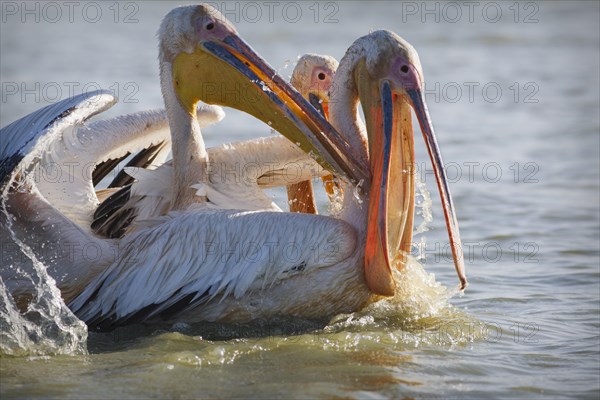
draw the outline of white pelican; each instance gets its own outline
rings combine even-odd
[[[88,168],[108,159],[117,159],[128,152],[138,151],[149,143],[155,145],[152,136],[140,138],[139,131],[145,130],[142,126],[122,129],[136,135],[122,137],[109,126],[107,130],[79,128],[85,120],[111,106],[116,100],[104,91],[74,97],[37,111],[3,128],[1,133],[0,162],[2,240],[18,244],[3,254],[9,259],[27,254],[27,260],[13,260],[2,267],[2,278],[15,296],[32,294],[20,285],[20,271],[30,272],[33,264],[42,261],[61,290],[65,301],[69,301],[103,271],[131,256],[125,256],[119,250],[128,249],[146,253],[150,249],[158,249],[174,258],[161,260],[154,266],[172,271],[180,256],[169,252],[173,244],[182,242],[182,236],[203,237],[206,224],[199,220],[185,231],[181,230],[149,239],[157,232],[151,229],[138,231],[140,235],[121,241],[99,239],[88,230],[93,211],[98,203]],[[184,209],[194,199],[196,190],[188,187],[203,180],[206,154],[196,114],[196,105],[199,100],[234,107],[247,112],[266,122],[316,157],[318,161],[338,174],[359,181],[369,174],[367,170],[360,170],[348,145],[329,123],[246,44],[239,38],[235,29],[219,12],[206,5],[175,8],[163,20],[159,36],[161,85],[171,132],[177,140],[173,144],[175,176],[173,189],[178,195],[171,202],[172,210]],[[166,219],[157,229],[172,227],[169,221],[212,218],[212,234],[237,232],[237,224],[228,215],[181,212]],[[67,180],[37,179],[35,172],[51,166],[67,172]],[[64,250],[51,247],[69,245],[72,252],[64,258]],[[196,262],[204,255],[201,249],[193,245]],[[107,141],[103,142],[91,136],[102,134]],[[96,250],[94,258],[87,252],[91,247]],[[280,236],[274,230],[271,234],[274,238]],[[258,226],[248,221],[249,226]]]
[[[297,63],[292,73],[290,82],[305,98],[309,99],[310,103],[326,117],[328,117],[328,111],[329,95],[333,81],[334,75],[339,63],[336,59],[330,56],[315,54],[306,54],[299,58]],[[312,214],[317,214],[317,209],[314,196],[315,195],[311,179],[297,183],[288,185],[287,188],[288,200],[291,212],[300,212]],[[332,201],[333,199],[335,184],[331,175],[327,175],[322,178],[328,195]]]
[[[333,182],[328,172],[290,142],[280,137],[269,137],[224,145],[207,149],[210,167],[207,172],[208,180],[205,184],[198,182],[193,186],[202,188],[210,202],[204,205],[217,209],[264,210],[282,211],[263,191],[264,188],[287,184],[290,212],[317,213],[311,180],[300,180],[322,175],[328,192],[332,193]],[[173,178],[173,162],[170,161],[150,171],[140,168],[125,168],[136,178],[135,182],[115,193],[114,188],[110,192],[112,196],[104,199],[94,214],[92,225],[94,232],[106,237],[119,238],[136,227],[136,223],[169,213],[174,193],[170,184]],[[300,57],[291,77],[291,84],[316,108],[326,116],[329,92],[338,61],[331,57],[313,54],[307,54]],[[143,135],[133,131],[127,135]],[[105,125],[110,126],[113,122],[109,121]],[[243,173],[246,168],[251,174]],[[201,112],[207,113],[206,106]]]
[[[410,172],[401,166],[414,160],[410,111],[412,106],[419,121],[435,169],[451,241],[455,247],[455,264],[463,289],[466,284],[459,243],[458,228],[443,170],[443,165],[421,89],[424,81],[417,53],[406,41],[389,31],[376,31],[355,41],[342,60],[336,75],[330,110],[332,120],[352,144],[363,167],[370,163],[374,179],[363,184],[370,192],[364,195],[359,187],[344,197],[344,208],[339,220],[322,216],[293,213],[214,211],[171,213],[162,219],[162,224],[125,236],[119,259],[103,271],[70,305],[75,313],[92,326],[108,328],[121,324],[143,321],[241,321],[283,315],[323,320],[338,313],[357,310],[374,299],[373,294],[390,295],[394,292],[390,258],[406,246],[405,239],[411,235],[414,192],[410,192]],[[359,98],[365,113],[369,153],[362,123],[356,118]],[[397,174],[390,174],[390,168],[396,169]]]

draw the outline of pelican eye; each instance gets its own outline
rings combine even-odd
[[[406,65],[404,65],[400,68],[403,73],[407,73],[409,70],[408,66]]]
[[[322,72],[318,74],[318,79],[320,80],[324,80],[326,76],[324,76],[326,75]]]
[[[213,22],[209,22],[206,26],[207,31],[208,30],[212,30],[214,28],[215,24]]]

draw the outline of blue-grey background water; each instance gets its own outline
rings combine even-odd
[[[411,397],[598,397],[600,389],[599,157],[600,141],[600,10],[598,2],[259,2],[214,2],[236,25],[240,34],[286,78],[298,56],[309,51],[341,57],[352,41],[374,29],[389,28],[410,41],[419,52],[427,83],[427,98],[449,176],[465,244],[470,285],[465,294],[447,301],[455,307],[444,313],[428,312],[415,303],[409,311],[382,306],[334,321],[329,327],[294,335],[278,327],[258,336],[229,339],[227,328],[215,327],[219,334],[206,338],[187,326],[138,334],[126,331],[108,335],[89,334],[87,355],[36,356],[0,354],[1,397],[45,398],[336,397],[352,398]],[[2,84],[0,127],[50,102],[99,87],[114,90],[122,101],[105,115],[162,107],[157,70],[157,29],[161,19],[175,4],[163,2],[75,2],[73,6],[61,2],[2,2],[0,77]],[[419,176],[432,192],[434,221],[426,235],[424,268],[446,287],[456,286],[435,184],[420,137],[415,138]],[[224,122],[203,132],[208,145],[272,134],[265,125],[229,109]],[[325,211],[327,202],[321,192],[318,206]],[[273,191],[274,198],[282,203],[283,191]]]

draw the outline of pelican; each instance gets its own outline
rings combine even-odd
[[[287,184],[290,212],[317,213],[311,181],[304,179],[322,176],[329,194],[333,193],[332,178],[328,172],[290,142],[280,137],[269,137],[228,144],[207,149],[211,168],[207,171],[208,177],[207,182],[193,184],[211,201],[204,205],[219,209],[266,210],[282,211],[265,193],[263,189]],[[114,189],[110,191],[111,196],[104,199],[94,213],[94,220],[91,225],[94,232],[105,237],[118,238],[135,229],[137,223],[167,214],[170,210],[170,202],[174,194],[170,184],[173,178],[173,162],[171,161],[149,171],[142,168],[125,168],[137,180],[115,193]],[[328,94],[338,62],[333,57],[314,54],[307,54],[300,57],[292,74],[290,83],[325,116],[328,105]],[[198,111],[207,122],[215,120],[216,116],[209,117],[207,112],[216,110],[204,108]],[[240,170],[248,166],[252,167],[251,176]],[[142,135],[147,133],[132,132],[128,135]],[[109,121],[105,125],[111,126],[113,122]],[[197,196],[196,201],[202,201]]]
[[[292,73],[290,82],[303,96],[308,99],[315,108],[325,116],[328,117],[328,112],[329,94],[333,81],[334,75],[339,63],[336,59],[330,56],[315,54],[306,54],[299,58],[295,68]],[[317,209],[314,196],[313,184],[311,180],[301,181],[287,186],[287,194],[291,212],[300,212],[312,214],[317,214]],[[327,175],[322,177],[327,193],[332,201],[334,200],[335,186],[332,175]]]
[[[168,258],[154,259],[155,266],[166,271],[176,271],[181,256],[171,253],[172,245],[184,244],[183,237],[205,238],[203,245],[210,242],[206,235],[236,235],[239,222],[226,213],[185,211],[195,200],[198,189],[190,187],[199,182],[206,182],[206,150],[201,136],[196,107],[197,101],[234,107],[251,114],[285,135],[305,152],[313,154],[319,163],[339,176],[358,181],[368,176],[368,171],[360,169],[348,144],[333,127],[242,40],[231,23],[212,7],[201,5],[176,8],[163,19],[159,34],[159,52],[161,84],[170,131],[173,137],[172,148],[174,159],[173,190],[175,194],[169,206],[174,213],[152,228],[142,229],[122,240],[106,240],[93,235],[89,227],[97,200],[90,175],[85,173],[86,168],[140,149],[161,139],[144,137],[141,143],[139,135],[119,137],[120,131],[97,129],[91,131],[81,125],[90,117],[114,105],[115,98],[106,92],[87,93],[41,109],[3,128],[0,161],[2,240],[19,245],[4,255],[14,263],[3,263],[2,278],[15,296],[30,296],[15,270],[22,267],[27,270],[43,261],[67,303],[107,270],[126,260],[131,263],[131,251],[149,254],[148,250],[159,249]],[[67,172],[68,180],[37,179],[35,171],[50,166]],[[197,221],[185,229],[171,231],[173,220]],[[199,243],[190,243],[196,265],[204,255]],[[246,224],[257,229],[259,216],[248,215]],[[72,246],[67,258],[62,249],[51,248],[53,244]],[[143,132],[144,127],[126,128],[124,132]],[[271,239],[279,238],[279,231],[270,231]],[[15,260],[24,251],[29,260]],[[95,257],[89,255],[89,248],[95,249]],[[144,265],[137,263],[138,271],[144,271]],[[102,135],[106,141],[98,141],[96,135]],[[214,269],[209,261],[202,264]],[[156,237],[157,230],[167,229]]]
[[[94,279],[79,296],[69,303],[74,312],[91,326],[109,329],[117,325],[143,321],[245,321],[283,315],[324,321],[340,312],[352,312],[377,299],[377,295],[392,296],[395,288],[392,272],[394,257],[408,247],[412,233],[414,197],[410,172],[405,165],[414,161],[411,107],[418,119],[436,174],[461,289],[466,285],[457,221],[445,177],[442,160],[422,91],[424,85],[423,74],[417,53],[409,43],[390,31],[377,31],[356,40],[345,54],[335,75],[330,107],[331,122],[342,132],[354,151],[354,158],[363,165],[358,169],[371,168],[372,178],[357,184],[350,182],[342,213],[338,219],[316,215],[262,211],[242,212],[236,210],[181,213],[173,212],[162,218],[162,223],[142,232],[136,232],[124,237],[121,257]],[[150,247],[163,237],[169,237],[169,245],[154,249]],[[364,125],[357,116],[359,99],[366,117]],[[196,225],[204,226],[192,236],[185,234]],[[396,265],[400,268],[404,265],[402,257]]]

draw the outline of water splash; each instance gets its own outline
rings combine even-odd
[[[377,331],[378,335],[367,340],[383,341],[408,344],[415,346],[426,345],[439,345],[443,346],[469,343],[484,337],[487,329],[483,323],[451,304],[449,300],[458,293],[458,289],[449,289],[437,282],[433,273],[427,273],[423,266],[414,258],[409,256],[405,267],[400,271],[393,267],[397,290],[393,297],[383,299],[371,304],[363,310],[347,315],[340,315],[327,329],[335,332],[351,330],[360,332]],[[386,333],[381,336],[381,328],[385,328]],[[399,258],[394,263],[399,263]]]
[[[415,235],[423,233],[429,230],[429,226],[433,220],[432,211],[432,201],[430,193],[426,186],[424,182],[420,180],[419,175],[415,173],[415,183],[416,187],[415,198],[415,204],[417,211],[416,210],[417,215],[421,216],[422,220],[419,224],[414,230]]]
[[[291,63],[291,60],[289,59],[285,59],[284,62],[283,66],[277,70],[277,73],[282,76],[283,76],[286,71],[289,67]],[[289,81],[291,78],[291,74],[288,73],[285,78]]]
[[[40,355],[71,354],[85,354],[86,350],[87,327],[73,315],[68,315],[61,310],[56,314],[57,308],[54,304],[48,307],[48,303],[56,303],[45,296],[44,300],[38,300],[36,304],[32,304],[24,314],[20,312],[9,293],[2,279],[0,277],[0,354],[15,356]],[[38,286],[38,291],[44,291]]]
[[[46,271],[46,267],[35,255],[32,249],[18,238],[13,229],[13,217],[5,207],[8,196],[7,189],[2,195],[2,201],[0,211],[3,222],[2,239],[13,242],[19,250],[20,254],[13,258],[23,260],[31,265],[34,269],[29,274],[23,271],[19,265],[12,264],[4,267],[3,272],[28,280],[33,288],[32,298],[24,312],[20,311],[2,277],[0,277],[0,354],[14,356],[37,355],[49,355],[64,354],[69,355],[86,354],[87,326],[74,315],[65,304],[55,281]]]
[[[340,217],[343,210],[343,194],[342,190],[340,190],[338,186],[334,185],[332,189],[334,193],[330,197],[330,201],[327,202],[327,211],[331,217],[336,218]]]
[[[420,217],[421,221],[413,231],[413,238],[426,232],[429,230],[429,226],[433,220],[432,211],[432,201],[430,193],[425,183],[421,181],[419,175],[415,173],[415,184],[416,188],[415,195],[415,205],[417,218]],[[416,242],[414,247],[417,252],[416,257],[416,261],[423,262],[426,260],[426,236],[420,236]]]
[[[340,350],[357,350],[377,344],[401,344],[416,347],[427,345],[451,346],[468,343],[485,338],[488,329],[485,324],[452,305],[449,301],[452,297],[459,293],[457,289],[449,289],[437,282],[433,273],[427,273],[420,261],[425,260],[426,237],[421,235],[417,243],[418,254],[414,257],[408,255],[405,267],[400,271],[393,267],[397,289],[394,297],[381,299],[358,312],[338,316],[322,331],[331,335],[323,345]],[[424,182],[415,175],[415,201],[416,213],[421,220],[412,233],[417,236],[428,231],[433,218],[431,195]],[[393,264],[397,265],[400,261],[400,254]],[[333,201],[330,208],[336,206]]]
[[[355,187],[354,185],[353,191],[353,195],[356,201],[359,205],[363,203],[363,191],[362,186],[365,180],[361,179]]]

